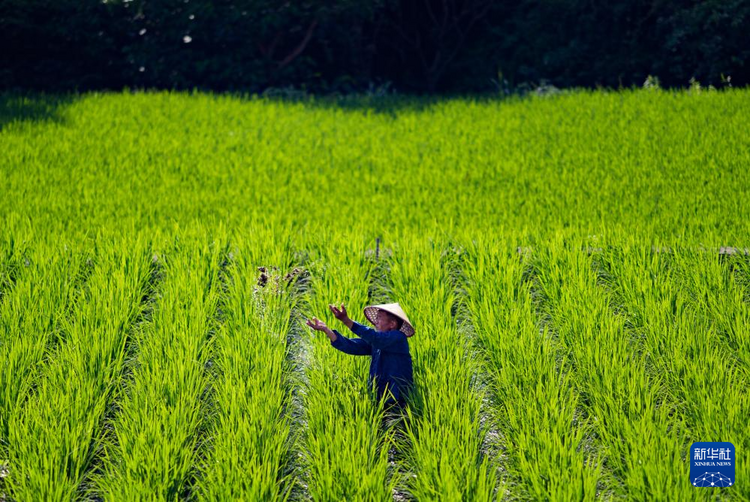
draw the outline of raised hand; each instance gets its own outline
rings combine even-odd
[[[325,331],[327,330],[327,326],[324,321],[320,320],[313,316],[312,320],[308,319],[306,320],[306,324],[314,330],[319,331]]]
[[[336,318],[342,322],[347,320],[348,316],[347,312],[343,303],[342,302],[340,308],[332,304],[329,304],[329,308]]]

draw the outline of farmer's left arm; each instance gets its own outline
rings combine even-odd
[[[381,332],[354,321],[349,317],[343,304],[339,308],[334,305],[329,305],[329,307],[337,319],[346,325],[353,332],[376,349],[398,350],[398,347],[402,344],[405,339],[405,334],[396,330]]]
[[[362,339],[370,343],[374,348],[379,349],[392,350],[396,349],[404,342],[406,335],[402,332],[398,330],[394,330],[381,332],[369,327],[355,321],[351,321],[350,330]]]
[[[353,355],[371,355],[372,351],[372,346],[366,341],[360,338],[348,338],[340,334],[337,330],[333,330],[334,334],[337,335],[335,339],[331,341],[331,345],[335,348],[345,353]]]

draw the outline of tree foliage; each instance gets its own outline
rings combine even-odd
[[[750,73],[750,0],[617,0],[609,3],[585,0],[521,0],[512,3],[487,0],[213,0],[1,0],[0,11],[0,87],[59,90],[134,87],[261,91],[273,87],[297,86],[307,90],[348,92],[386,83],[407,92],[495,91],[499,85],[509,86],[546,81],[557,86],[640,86],[649,75],[657,75],[666,86],[686,86],[692,77],[705,84],[721,84],[729,76],[734,85],[748,84]]]

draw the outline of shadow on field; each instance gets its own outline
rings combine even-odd
[[[389,116],[394,118],[403,113],[411,113],[428,111],[435,106],[448,101],[459,100],[469,100],[477,102],[481,102],[490,100],[497,101],[498,97],[477,95],[467,96],[460,95],[450,96],[375,95],[330,95],[326,96],[264,95],[265,100],[282,104],[302,104],[307,107],[328,110],[341,110],[360,113],[367,112]]]
[[[10,93],[0,93],[0,131],[13,122],[25,122],[48,121],[60,122],[64,121],[61,110],[66,106],[73,102],[77,97],[73,95],[55,95]]]

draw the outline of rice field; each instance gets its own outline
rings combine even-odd
[[[5,94],[0,97],[0,442],[0,500],[728,500],[750,500],[750,138],[750,94],[741,88],[721,91],[579,91],[511,99],[343,98],[288,101],[202,93],[130,92],[58,96]],[[387,415],[366,386],[370,358],[345,355],[303,322],[314,315],[346,334],[326,306],[344,302],[352,318],[363,323],[365,305],[398,301],[417,330],[409,342],[416,382],[404,413]],[[689,475],[689,446],[696,441],[729,441],[736,449],[736,485],[721,489],[693,488]]]

